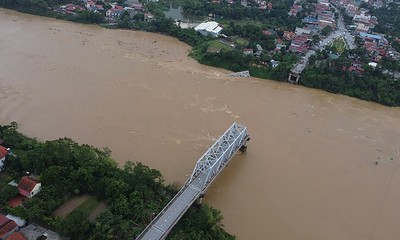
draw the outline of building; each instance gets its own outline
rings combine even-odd
[[[289,41],[293,39],[296,35],[294,32],[288,31],[284,31],[283,36],[283,38]]]
[[[295,32],[296,35],[309,34],[311,34],[311,30],[307,28],[302,28],[296,27]]]
[[[0,172],[4,169],[4,165],[6,157],[9,153],[10,151],[11,150],[0,145]]]
[[[223,29],[224,28],[220,27],[218,23],[213,21],[208,21],[210,22],[204,22],[195,27],[194,29],[198,32],[205,36],[211,35],[215,37],[217,37]]]
[[[8,237],[14,232],[18,229],[18,226],[15,222],[15,221],[9,219],[5,216],[1,214],[0,215],[0,240],[4,240]]]
[[[272,59],[271,61],[270,59],[271,67],[274,68],[275,68],[279,66],[279,61],[276,61]]]
[[[28,176],[24,176],[19,183],[18,186],[17,185],[20,194],[26,197],[31,198],[37,194],[41,189],[41,183],[37,182],[38,181]]]
[[[246,48],[243,50],[243,54],[246,55],[252,55],[253,53],[253,49],[251,48]]]
[[[6,240],[27,240],[23,235],[18,232],[15,232],[11,234]]]

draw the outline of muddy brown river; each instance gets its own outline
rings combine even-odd
[[[225,76],[227,71],[201,65],[188,57],[189,47],[173,38],[150,33],[105,29],[92,25],[83,25],[17,13],[0,9],[0,123],[18,122],[22,132],[40,140],[56,139],[64,136],[99,147],[109,147],[120,166],[127,160],[140,161],[162,172],[167,182],[183,183],[198,159],[218,137],[234,122],[246,125],[251,136],[247,153],[236,156],[207,192],[206,201],[212,206],[222,210],[226,230],[241,239],[326,240],[400,240],[400,152],[400,108],[391,108],[347,97],[287,84],[253,78],[233,78]]]

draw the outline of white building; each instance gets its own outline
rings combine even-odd
[[[206,36],[211,35],[215,37],[216,37],[219,35],[223,28],[219,26],[218,22],[210,21],[209,22],[205,22],[200,24],[194,28],[195,30],[195,31],[199,32],[203,35]]]
[[[295,32],[296,35],[309,34],[311,34],[311,30],[307,28],[302,28],[296,27]]]
[[[41,184],[35,179],[32,178],[28,176],[24,176],[19,183],[18,186],[17,185],[20,194],[26,197],[31,198],[41,191]]]

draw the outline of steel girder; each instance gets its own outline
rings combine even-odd
[[[245,145],[249,138],[247,131],[247,128],[241,125],[234,123],[209,149],[197,162],[191,176],[185,184],[188,185],[201,173],[205,173],[206,178],[201,189],[202,192],[204,192],[217,175],[229,161],[233,156],[241,147]]]

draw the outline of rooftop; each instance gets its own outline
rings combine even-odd
[[[19,184],[18,183],[18,188],[21,194],[25,196],[29,195],[29,194],[35,187],[38,183],[36,180],[28,176],[24,176],[21,180]]]

